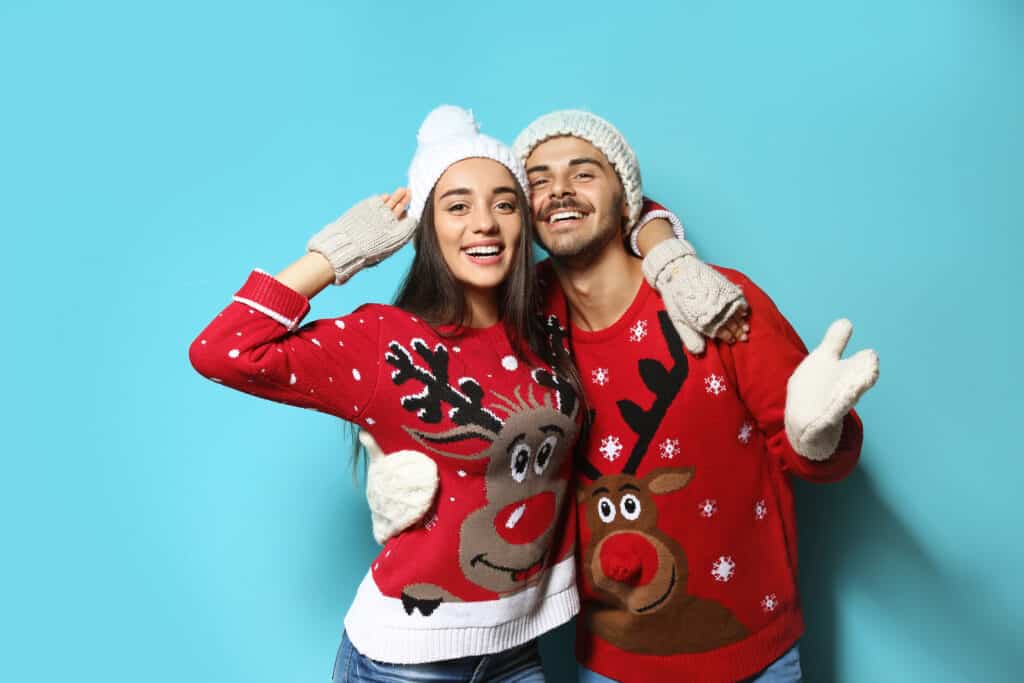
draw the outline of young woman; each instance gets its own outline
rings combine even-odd
[[[274,277],[257,270],[189,348],[193,367],[211,380],[251,394],[336,415],[370,433],[386,453],[408,449],[428,452],[436,465],[439,492],[423,523],[388,541],[364,578],[345,620],[346,630],[335,666],[334,681],[390,680],[437,675],[438,680],[543,681],[535,637],[569,620],[579,610],[572,556],[574,528],[566,494],[582,406],[567,356],[549,350],[549,334],[536,314],[540,307],[533,272],[525,173],[509,148],[479,132],[469,112],[443,106],[426,117],[409,174],[410,190],[362,201],[311,239],[308,253]],[[360,269],[384,259],[412,237],[417,256],[393,306],[366,304],[351,314],[300,325],[312,297],[330,283],[341,284]]]

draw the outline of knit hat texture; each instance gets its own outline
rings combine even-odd
[[[442,105],[430,112],[423,122],[417,135],[418,147],[409,168],[409,184],[411,195],[409,214],[418,221],[421,217],[428,196],[445,170],[456,162],[469,158],[486,158],[499,162],[508,169],[528,196],[528,185],[522,164],[509,147],[495,139],[481,133],[471,111],[452,105]]]
[[[526,127],[515,140],[512,147],[523,164],[536,146],[548,139],[560,136],[571,136],[580,138],[592,144],[606,156],[618,175],[623,186],[629,215],[628,231],[640,217],[643,201],[642,183],[639,166],[635,153],[622,134],[608,121],[590,112],[579,110],[560,110],[541,116]]]

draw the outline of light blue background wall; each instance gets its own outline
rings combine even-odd
[[[839,314],[855,321],[854,348],[873,346],[882,355],[882,380],[860,406],[868,434],[860,470],[840,486],[798,488],[806,617],[805,666],[810,681],[1019,680],[1024,624],[1020,368],[1010,349],[1020,344],[1018,255],[1024,223],[1022,8],[1015,0],[821,2],[525,3],[209,3],[5,2],[0,7],[0,226],[3,236],[2,411],[0,681],[326,681],[348,602],[374,551],[360,489],[351,481],[346,433],[332,419],[234,394],[200,379],[187,364],[186,345],[255,266],[278,270],[302,252],[307,235],[360,198],[401,184],[419,120],[444,101],[472,106],[490,134],[509,139],[534,116],[554,108],[584,106],[609,117],[629,136],[643,164],[648,192],[680,212],[704,258],[743,269],[765,288],[811,344]],[[346,311],[366,300],[388,300],[411,257],[409,250],[315,301],[314,316]],[[565,629],[544,644],[553,681],[573,675]]]

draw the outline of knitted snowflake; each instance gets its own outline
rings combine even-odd
[[[711,573],[715,580],[719,582],[727,582],[734,576],[736,565],[733,559],[729,556],[720,556],[713,564]]]
[[[646,320],[638,320],[630,328],[630,333],[629,340],[632,342],[640,342],[647,336],[648,330],[648,325]]]
[[[718,508],[715,500],[711,499],[706,499],[699,504],[698,508],[702,517],[709,518],[715,514]]]
[[[765,501],[762,499],[755,504],[754,512],[756,520],[763,520],[767,515],[767,507]]]
[[[609,370],[606,368],[597,368],[592,371],[592,381],[599,386],[604,386],[608,383],[610,376]]]
[[[621,454],[623,447],[621,442],[615,435],[610,435],[601,440],[601,446],[599,450],[606,459],[610,461],[616,460]]]
[[[753,431],[753,424],[749,422],[744,422],[737,435],[737,438],[741,443],[746,444],[750,441]]]
[[[660,444],[659,449],[661,457],[665,459],[672,459],[681,452],[679,439],[667,439]]]
[[[761,602],[761,606],[764,612],[769,613],[774,611],[779,605],[777,594],[771,593],[766,595],[765,595]]]
[[[704,381],[707,393],[718,395],[726,391],[727,388],[724,377],[714,374],[710,374]]]

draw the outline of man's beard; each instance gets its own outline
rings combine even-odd
[[[618,237],[621,231],[618,219],[614,214],[605,213],[601,221],[593,232],[586,233],[580,230],[562,234],[549,232],[545,235],[538,229],[537,234],[544,249],[557,261],[569,266],[583,266],[589,264],[603,251],[610,241]],[[586,213],[588,218],[596,213],[592,207],[573,198],[569,197],[561,200],[553,200],[544,207],[544,215],[550,216],[560,210],[578,210]],[[541,214],[534,216],[537,224],[542,222]]]

